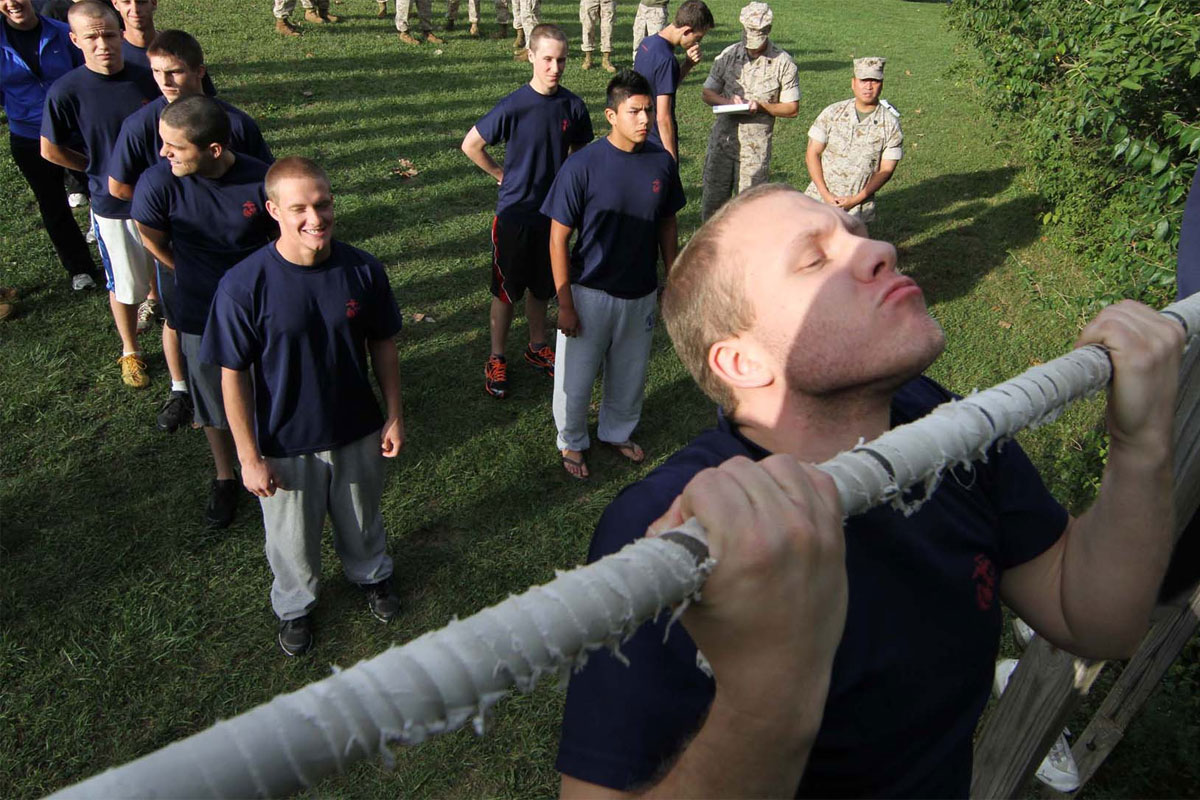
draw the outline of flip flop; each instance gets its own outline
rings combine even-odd
[[[584,472],[587,468],[586,462],[582,456],[578,459],[571,458],[564,453],[560,452],[561,462],[568,475],[577,480],[586,481],[590,478],[590,475]],[[579,472],[572,472],[572,466]]]
[[[626,459],[635,464],[640,464],[644,462],[645,458],[645,454],[642,448],[636,443],[631,440],[627,440],[619,443],[609,442],[604,443],[614,449]]]

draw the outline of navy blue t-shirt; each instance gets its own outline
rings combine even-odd
[[[677,213],[686,203],[675,160],[664,149],[648,142],[635,152],[624,152],[603,136],[569,157],[557,176],[541,209],[544,215],[578,231],[571,257],[570,281],[622,298],[641,297],[657,289],[658,225],[661,220]]]
[[[126,63],[131,63],[152,71],[147,49],[133,45],[128,40],[122,39],[122,46],[123,55]],[[207,71],[202,79],[202,90],[205,95],[212,97],[216,95],[217,91]]]
[[[172,308],[177,329],[197,336],[203,333],[217,285],[224,273],[278,235],[278,226],[266,211],[264,181],[269,165],[243,154],[235,154],[236,160],[225,174],[216,179],[193,175],[175,177],[168,161],[160,161],[145,172],[137,184],[132,204],[132,218],[138,222],[169,234],[175,263],[174,279],[177,290]]]
[[[582,146],[591,141],[594,135],[591,120],[586,105],[578,96],[561,87],[553,94],[543,96],[528,83],[505,97],[475,124],[475,128],[488,145],[506,142],[503,181],[500,186],[496,212],[497,217],[525,224],[539,219],[541,206],[558,171],[567,157],[570,146]]]
[[[1185,205],[1179,243],[1177,266],[1177,278],[1178,298],[1183,299],[1200,290],[1200,168],[1195,176]]]
[[[136,65],[128,64],[116,75],[102,75],[82,66],[71,71],[54,83],[47,94],[40,135],[57,146],[76,147],[81,139],[88,159],[87,172],[92,211],[98,216],[115,219],[129,219],[130,204],[111,196],[108,191],[109,160],[124,119],[161,94],[149,71]]]
[[[662,95],[670,95],[670,117],[677,137],[678,128],[675,115],[676,93],[681,80],[681,67],[674,54],[674,46],[660,35],[656,34],[645,38],[639,46],[634,63],[634,69],[649,82],[653,93],[654,107],[657,111],[657,96]],[[662,141],[656,117],[650,128],[648,140],[662,147]]]
[[[124,119],[110,159],[110,175],[120,183],[135,185],[143,172],[161,160],[161,142],[158,127],[162,112],[168,104],[167,98],[161,96]],[[266,144],[256,123],[247,113],[218,98],[216,102],[226,111],[230,122],[230,150],[250,156],[269,165],[274,163],[273,154]]]
[[[220,281],[204,336],[201,353],[204,362],[253,373],[256,432],[261,453],[271,457],[283,457],[342,447],[382,427],[383,417],[370,384],[367,342],[395,337],[401,327],[401,317],[382,263],[363,251],[335,240],[329,259],[311,268],[291,263],[279,254],[274,243],[266,245],[231,269]]]
[[[819,797],[967,797],[970,782],[973,732],[988,698],[1002,620],[998,586],[1002,571],[1042,554],[1063,534],[1068,518],[1017,444],[989,449],[987,463],[976,462],[972,472],[957,467],[911,518],[887,506],[848,519],[844,528],[850,597],[845,631],[838,649],[823,720],[797,795]],[[556,768],[562,773],[597,784],[625,791],[651,781],[700,727],[716,689],[711,678],[697,666],[697,649],[682,625],[673,627],[664,645],[665,618],[645,625],[620,649],[630,662],[627,668],[606,651],[595,652],[570,683]],[[595,530],[588,561],[593,561],[641,537],[697,472],[740,454],[758,460],[769,454],[739,435],[723,418],[717,428],[704,433],[645,479],[625,489],[608,507]],[[892,403],[893,426],[919,417],[951,395],[923,376],[903,385]]]

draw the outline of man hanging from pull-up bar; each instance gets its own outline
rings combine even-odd
[[[720,422],[610,504],[595,531],[589,559],[611,553],[646,531],[662,531],[694,515],[711,530],[717,566],[700,602],[664,642],[664,620],[644,626],[622,649],[628,668],[606,653],[594,655],[570,684],[558,759],[563,797],[674,796],[967,796],[970,782],[972,734],[987,701],[1005,602],[1050,642],[1089,658],[1127,657],[1143,635],[1171,547],[1172,427],[1182,336],[1179,327],[1137,303],[1106,308],[1080,335],[1079,342],[1107,346],[1115,372],[1108,403],[1110,451],[1101,491],[1089,512],[1073,519],[1050,495],[1017,443],[990,449],[986,461],[952,471],[912,517],[885,506],[844,521],[832,480],[810,466],[920,416],[952,395],[921,373],[943,352],[944,338],[914,281],[898,273],[893,245],[868,239],[856,218],[778,184],[756,187],[728,203],[701,228],[675,262],[663,300],[663,316],[681,359],[707,394],[722,406]]]

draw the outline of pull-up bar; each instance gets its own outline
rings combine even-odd
[[[486,712],[514,686],[526,692],[546,673],[563,673],[584,663],[590,650],[617,646],[644,622],[696,595],[712,566],[702,528],[691,519],[680,528],[656,538],[640,540],[595,563],[561,574],[554,580],[358,664],[136,760],[57,792],[52,798],[284,796],[303,789],[358,760],[376,754],[390,760],[389,743],[414,744],[472,721],[481,734]],[[894,429],[818,466],[834,478],[845,513],[852,516],[889,501],[909,514],[915,506],[903,500],[904,490],[924,482],[929,497],[944,469],[980,459],[992,444],[1055,418],[1068,404],[1105,387],[1112,375],[1105,349],[1093,345],[1078,349],[987,390],[940,406],[920,420]],[[1191,343],[1200,332],[1199,295],[1167,307],[1162,313],[1180,323]]]

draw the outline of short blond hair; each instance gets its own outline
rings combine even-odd
[[[562,28],[557,25],[549,23],[543,23],[534,27],[530,34],[528,45],[528,51],[536,54],[537,47],[543,39],[549,39],[561,42],[565,48],[568,44],[568,40],[566,35]]]
[[[328,175],[322,167],[310,159],[298,156],[290,156],[277,160],[269,169],[265,177],[265,192],[268,198],[274,203],[278,203],[278,184],[284,180],[299,178],[310,178],[324,182],[327,187],[331,187]]]
[[[113,23],[119,30],[121,24],[119,15],[114,8],[97,0],[81,0],[80,2],[76,2],[68,9],[67,18],[68,24],[78,19],[105,19]]]
[[[671,268],[662,300],[662,316],[678,356],[704,393],[729,413],[736,411],[737,400],[731,387],[715,375],[707,363],[712,344],[747,331],[755,321],[754,308],[747,297],[744,265],[747,255],[723,246],[722,241],[734,221],[733,217],[739,208],[765,196],[795,189],[785,184],[774,183],[756,186],[740,194],[720,208],[696,233],[679,254]]]

